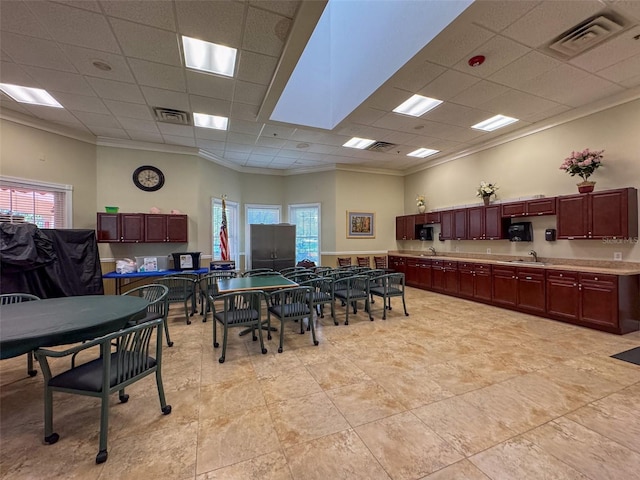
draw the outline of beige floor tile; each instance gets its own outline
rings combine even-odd
[[[259,381],[265,399],[268,404],[281,401],[305,396],[322,391],[322,389],[318,383],[303,365],[293,370],[275,377],[269,377]]]
[[[430,372],[415,370],[405,370],[400,372],[381,375],[374,377],[374,380],[388,392],[407,409],[412,409],[437,401],[454,396],[454,394],[438,382],[438,378],[434,378],[430,376]]]
[[[488,415],[481,409],[465,400],[461,395],[412,410],[414,414],[441,437],[465,456],[469,456],[486,449],[514,436],[516,433],[508,428],[502,420]]]
[[[462,459],[462,455],[430,429],[413,414],[406,412],[360,426],[355,428],[358,435],[380,463],[388,474],[395,480],[405,480],[419,478],[433,472]]]
[[[420,479],[421,480],[492,480],[483,473],[475,466],[472,463],[465,459]]]
[[[229,380],[225,382],[221,382],[211,385],[203,385],[200,390],[199,403],[200,420],[221,416],[225,416],[243,410],[251,410],[257,408],[264,408],[266,404],[262,391],[259,384],[256,380],[238,381]]]
[[[295,480],[320,480],[335,479],[390,480],[389,476],[357,435],[351,430],[346,430],[284,449]]]
[[[330,359],[325,362],[307,365],[307,369],[323,390],[328,390],[368,380],[371,379],[363,371],[350,361],[345,359]]]
[[[611,479],[611,480],[636,478],[640,472],[640,453],[633,451],[614,441],[569,419],[560,418],[527,433],[522,436],[565,463],[580,471],[586,476],[599,480]]]
[[[477,454],[469,459],[473,464],[493,480],[538,480],[542,479],[549,480],[592,480],[530,441],[521,437],[517,437]]]
[[[329,399],[324,392],[300,397],[276,403],[270,403],[267,407],[273,419],[274,427],[283,446],[287,447],[337,432],[348,429],[350,425]]]
[[[293,478],[286,460],[283,454],[279,451],[260,456],[225,467],[198,475],[196,476],[196,480],[245,480],[249,479],[264,480],[290,480]]]
[[[332,390],[326,392],[327,395],[345,417],[351,426],[356,426],[405,411],[405,407],[381,386],[372,381],[364,381],[366,382],[357,383]]]

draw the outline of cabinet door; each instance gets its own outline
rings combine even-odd
[[[388,257],[389,264],[389,268],[391,268],[394,272],[399,273],[405,273],[406,275],[405,261],[403,257],[391,256]]]
[[[518,268],[517,272],[518,286],[518,307],[523,310],[545,314],[545,279],[543,270],[533,269]]]
[[[406,260],[405,283],[410,286],[414,287],[418,287],[419,283],[418,260],[410,258]]]
[[[588,238],[588,203],[589,195],[574,195],[572,196],[558,197],[557,202],[557,237],[561,239]]]
[[[440,240],[449,240],[453,238],[453,211],[442,211],[441,214],[441,225]]]
[[[504,224],[510,220],[503,220],[501,213],[501,209],[499,205],[489,206],[484,208],[484,239],[494,240],[507,238],[506,237],[507,226]]]
[[[426,223],[432,224],[441,222],[440,213],[441,212],[430,212],[425,215],[427,215],[427,219]]]
[[[188,242],[188,215],[168,215],[166,220],[167,240],[169,242],[184,243]]]
[[[444,261],[444,290],[448,293],[458,293],[459,289],[459,275],[457,262],[453,261]]]
[[[137,243],[144,242],[144,219],[145,215],[140,213],[136,214],[130,214],[124,213],[120,215],[121,241],[127,243]]]
[[[460,264],[459,271],[459,294],[465,297],[473,298],[474,294],[474,289],[475,283],[474,278],[475,274],[473,268],[473,264],[468,264]]]
[[[617,276],[610,275],[590,274],[582,273],[579,275],[580,293],[580,302],[581,320],[598,325],[617,329],[618,325],[618,280]]]
[[[556,197],[551,198],[545,198],[541,199],[529,200],[526,203],[526,210],[528,216],[546,215],[556,215]]]
[[[516,268],[508,266],[494,266],[493,271],[492,296],[494,303],[501,305],[513,306],[514,308],[517,304],[517,291]]]
[[[416,223],[415,224],[416,216],[414,215],[408,215],[410,216],[405,216],[405,235],[407,240],[412,240],[416,239],[415,231],[415,227]]]
[[[484,238],[485,230],[485,207],[473,207],[468,209],[468,238],[474,240],[479,240]]]
[[[590,199],[590,217],[589,234],[590,238],[603,238],[607,237],[616,238],[621,238],[629,236],[628,194],[628,189],[617,190],[600,192],[589,195]]]
[[[119,214],[97,213],[97,233],[96,237],[98,242],[120,242]]]
[[[474,290],[474,298],[490,302],[492,299],[492,280],[491,267],[488,265],[478,265],[475,267]]]
[[[579,302],[578,277],[577,273],[564,271],[547,271],[546,290],[546,310],[549,315],[562,319],[569,320],[577,320],[579,316]]]
[[[453,234],[453,238],[460,240],[467,238],[467,209],[460,209],[454,211],[454,223],[453,227],[454,229]]]
[[[432,284],[431,273],[431,262],[427,260],[423,260],[418,263],[418,287],[426,289],[431,289]]]
[[[511,202],[502,204],[501,209],[501,216],[510,218],[515,217],[526,216],[526,204],[523,200],[519,202]]]
[[[167,242],[167,215],[161,214],[147,214],[144,218],[144,232],[145,242]]]
[[[404,217],[402,216],[397,216],[396,219],[396,240],[404,240],[405,238],[405,226]]]
[[[432,262],[431,274],[432,280],[432,289],[441,292],[445,290],[445,278],[443,262],[440,260],[436,260]]]

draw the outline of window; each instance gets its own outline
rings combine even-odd
[[[239,223],[238,219],[239,205],[238,203],[226,200],[226,206],[227,226],[230,254],[230,259],[236,262],[236,266],[239,266]],[[214,260],[221,260],[220,239],[220,230],[222,219],[222,203],[221,199],[212,199],[212,242],[213,248],[212,255]]]
[[[278,205],[266,205],[248,204],[245,206],[246,210],[246,214],[245,245],[245,266],[251,265],[251,250],[250,229],[249,225],[254,224],[276,224],[281,223],[281,207]]]
[[[10,177],[0,177],[0,216],[7,220],[15,223],[24,222],[34,223],[40,228],[72,228],[72,187],[68,185],[52,184]]]
[[[320,204],[302,204],[298,205],[289,205],[289,222],[296,225],[296,263],[305,259],[309,259],[319,265],[321,264],[320,259]]]

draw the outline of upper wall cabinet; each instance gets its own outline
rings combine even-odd
[[[511,218],[516,217],[531,216],[552,215],[556,214],[556,197],[549,198],[544,198],[528,200],[524,201],[512,202],[502,204],[502,217],[506,217]]]
[[[187,215],[176,215],[129,213],[110,214],[106,213],[97,213],[97,241],[103,243],[145,243],[166,242],[185,243],[189,240],[187,234],[188,228],[188,220]]]
[[[593,193],[557,197],[557,222],[559,239],[620,239],[638,236],[638,208],[637,191],[634,187]]]
[[[415,233],[415,219],[416,215],[405,215],[396,217],[396,240],[413,240],[416,238]]]

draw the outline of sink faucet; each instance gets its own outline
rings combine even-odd
[[[535,250],[532,250],[528,253],[533,257],[534,261],[534,262],[538,262],[538,258],[537,253]]]
[[[436,251],[434,247],[432,246],[428,248],[428,249],[434,257],[436,255]]]

